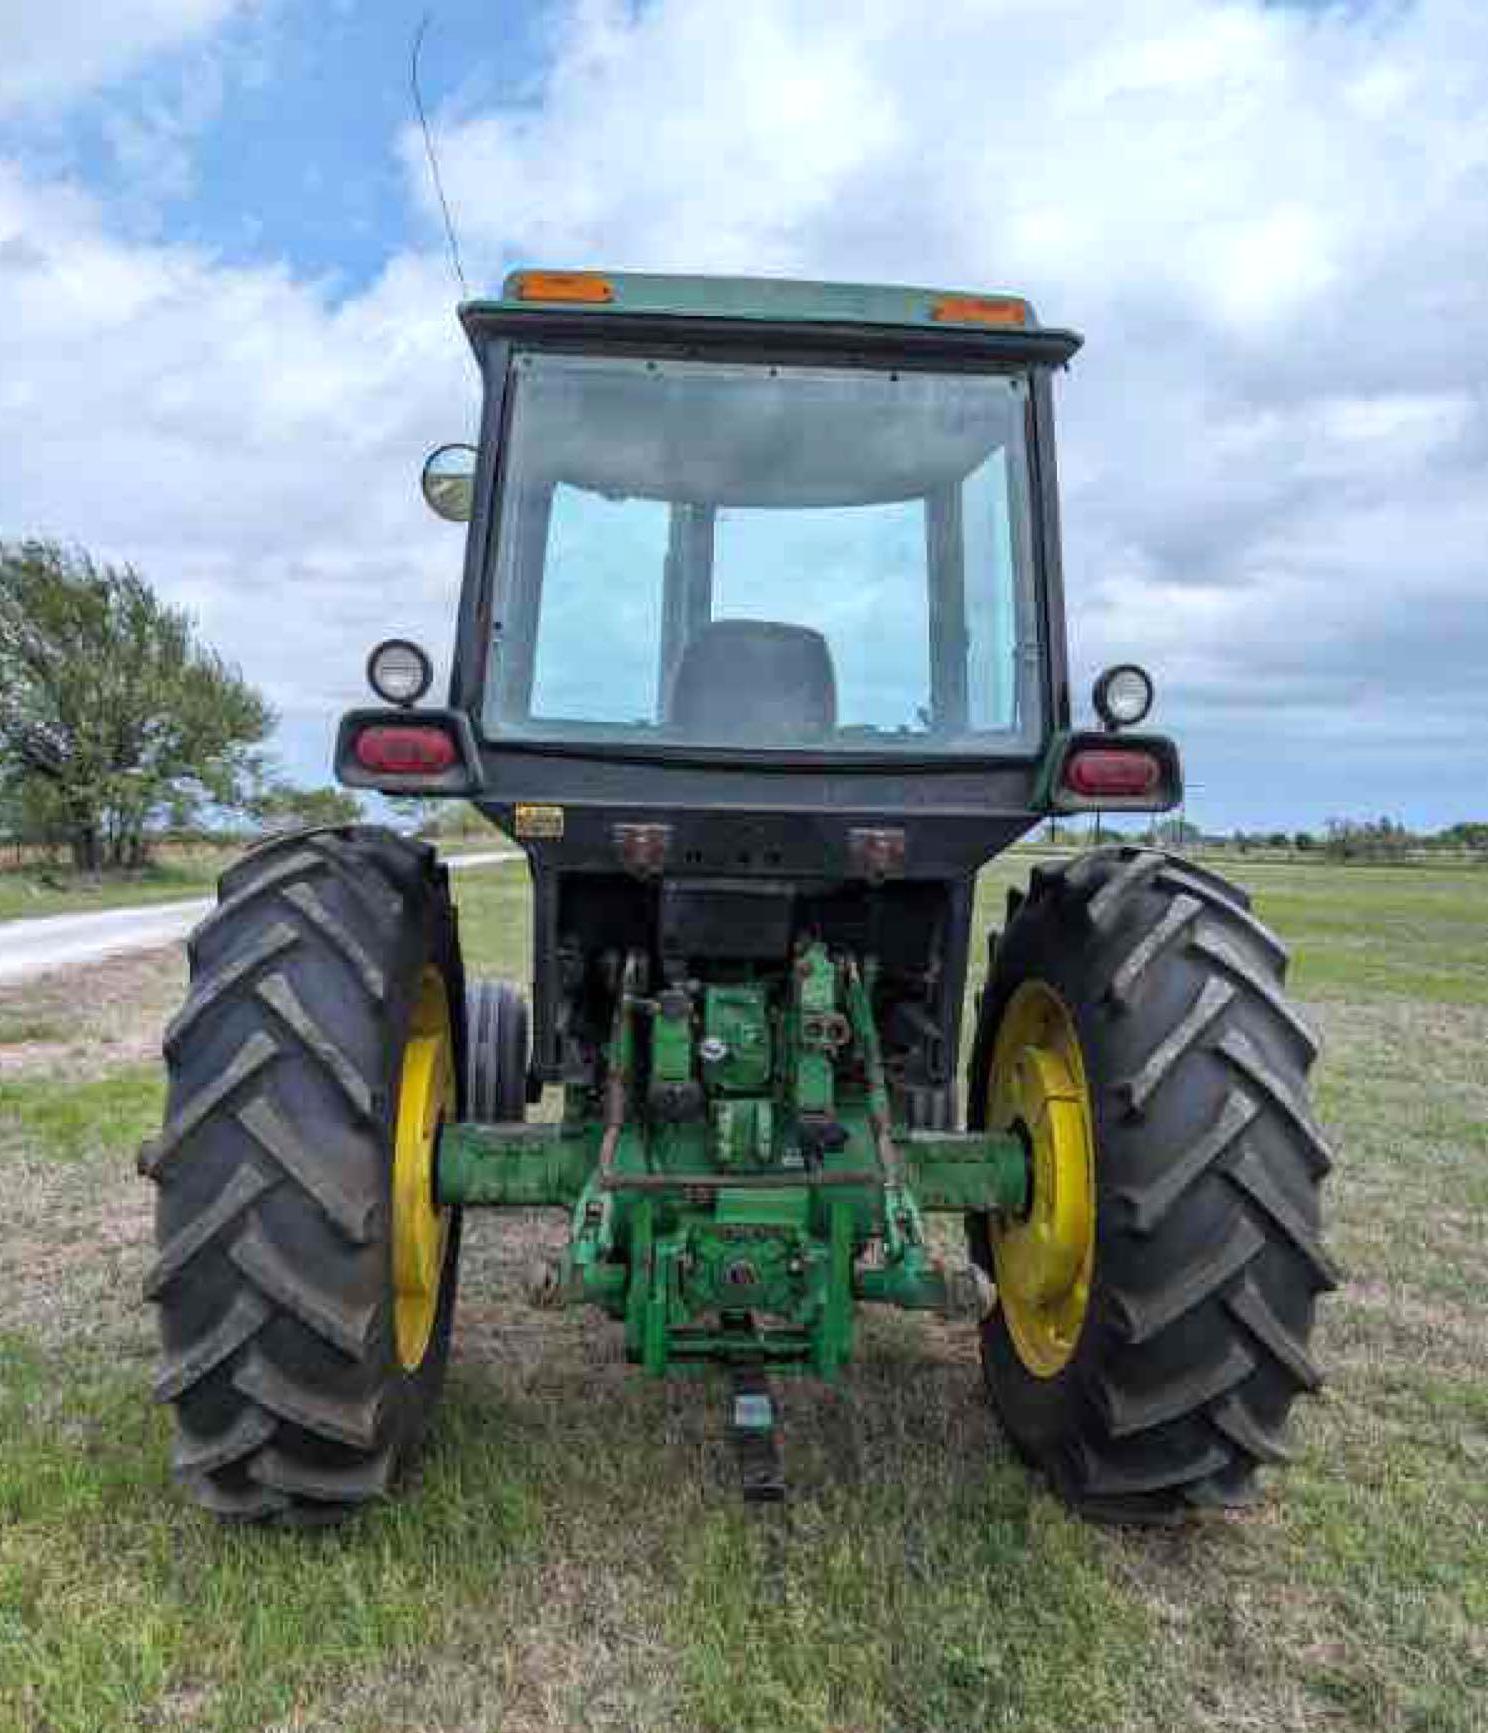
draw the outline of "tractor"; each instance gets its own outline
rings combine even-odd
[[[447,870],[430,846],[373,823],[280,836],[233,864],[190,944],[190,991],[163,1040],[170,1084],[163,1128],[140,1153],[157,1193],[157,1257],[146,1280],[164,1345],[155,1394],[175,1408],[174,1471],[198,1503],[224,1518],[298,1525],[332,1522],[393,1490],[427,1431],[449,1357],[463,1219],[474,1208],[560,1209],[570,1225],[544,1296],[601,1313],[645,1375],[709,1373],[724,1385],[746,1495],[782,1493],[778,1378],[837,1379],[850,1362],[862,1306],[920,1309],[978,1332],[987,1398],[1011,1443],[1067,1504],[1095,1519],[1154,1523],[1252,1500],[1260,1468],[1287,1459],[1289,1409],[1321,1379],[1309,1349],[1316,1299],[1337,1277],[1321,1239],[1319,1190],[1331,1158],[1307,1094],[1317,1041],[1283,991],[1288,954],[1239,889],[1182,855],[1124,840],[1036,863],[980,957],[978,869],[1051,816],[1159,815],[1181,800],[1181,760],[1171,739],[1144,729],[1154,683],[1132,662],[1101,675],[1089,725],[1072,721],[1060,562],[1051,384],[1081,344],[1012,295],[773,280],[524,269],[459,312],[484,384],[479,446],[442,446],[422,472],[427,503],[467,531],[448,703],[430,704],[431,660],[409,639],[385,640],[367,664],[376,702],[340,719],[335,772],[353,790],[470,801],[525,852],[532,893],[532,990],[465,977]]]

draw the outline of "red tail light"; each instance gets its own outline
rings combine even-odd
[[[367,770],[394,775],[438,775],[454,767],[460,760],[456,744],[447,732],[437,727],[373,725],[362,730],[356,739],[354,753],[357,762]]]
[[[1075,751],[1065,763],[1063,781],[1070,791],[1086,799],[1147,797],[1155,792],[1161,779],[1161,768],[1157,760],[1147,752],[1131,749],[1091,747]]]

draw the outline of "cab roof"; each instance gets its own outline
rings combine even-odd
[[[717,322],[735,327],[769,325],[777,328],[874,328],[882,334],[919,332],[988,340],[988,347],[1031,352],[1029,357],[1062,364],[1078,349],[1081,339],[1074,332],[1040,326],[1031,303],[1024,297],[1003,293],[789,279],[524,268],[508,274],[499,297],[464,302],[459,314],[472,340],[561,317],[651,325],[658,321]]]

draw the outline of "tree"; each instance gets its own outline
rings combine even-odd
[[[163,603],[132,568],[96,564],[87,554],[46,542],[0,543],[0,781],[39,832],[63,836],[80,871],[141,864],[152,825],[190,825],[207,806],[230,811],[248,805],[263,771],[257,748],[273,725],[273,711],[237,670],[199,640],[191,615]]]
[[[1451,846],[1483,850],[1488,849],[1488,822],[1476,821],[1465,821],[1456,823],[1439,833],[1440,840]]]
[[[287,784],[275,784],[253,803],[253,815],[266,830],[279,831],[352,824],[363,817],[360,799],[351,790],[329,786],[307,789]]]
[[[1329,819],[1326,828],[1325,852],[1335,859],[1382,859],[1401,858],[1409,852],[1414,840],[1404,824],[1387,817],[1374,820]]]

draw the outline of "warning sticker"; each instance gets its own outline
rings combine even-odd
[[[529,839],[556,839],[564,836],[565,816],[563,807],[558,805],[518,803],[515,808],[514,827],[515,837]]]

